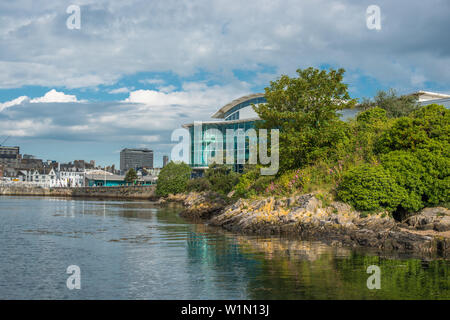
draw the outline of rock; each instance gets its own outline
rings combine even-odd
[[[193,192],[185,196],[183,203],[186,208],[181,214],[183,216],[188,218],[197,219],[210,219],[214,215],[221,213],[224,208],[225,208],[226,204],[224,197],[219,194],[212,192],[207,192],[199,193]]]
[[[231,190],[233,191],[230,191],[227,195],[228,198],[232,198],[234,196],[235,192],[235,190]]]
[[[439,232],[441,232],[450,231],[450,216],[444,216],[439,222],[435,222],[433,228],[435,230]]]
[[[444,231],[450,230],[450,210],[443,207],[435,207],[433,208],[426,208],[421,211],[416,215],[414,215],[406,219],[404,223],[413,228],[419,230],[435,230],[439,232]]]

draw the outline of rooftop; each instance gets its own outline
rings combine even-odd
[[[241,97],[232,101],[221,108],[215,113],[212,116],[212,118],[223,118],[223,115],[237,105],[243,102],[251,99],[256,98],[264,97],[265,93],[254,93],[256,94],[252,94]]]
[[[450,95],[448,94],[438,93],[426,91],[419,91],[409,94],[411,96],[415,96],[418,98],[419,102],[431,100],[441,99],[450,98]]]

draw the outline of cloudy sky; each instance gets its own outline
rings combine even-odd
[[[155,150],[156,165],[161,165],[162,154],[171,154],[170,133],[184,123],[208,119],[221,106],[242,95],[263,91],[270,81],[284,74],[294,75],[296,69],[312,66],[320,68],[344,68],[351,95],[356,98],[371,97],[380,89],[395,88],[401,93],[423,90],[450,93],[450,0],[338,0],[251,0],[247,1],[215,0],[133,0],[124,1],[84,0],[58,1],[18,0],[0,2],[0,141],[10,135],[6,145],[20,145],[22,153],[65,162],[75,159],[94,159],[101,164],[119,164],[119,151],[124,147],[147,147]],[[381,30],[367,29],[366,10],[369,5],[379,5],[381,12]],[[68,29],[66,22],[72,14],[65,12],[71,4],[79,5],[81,12],[81,29]]]

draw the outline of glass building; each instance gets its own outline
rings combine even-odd
[[[243,139],[238,138],[239,134],[249,133],[248,129],[255,129],[255,123],[260,120],[252,106],[267,102],[263,93],[258,93],[245,96],[234,100],[221,108],[211,116],[214,120],[188,124],[182,126],[190,131],[190,165],[195,171],[200,172],[207,168],[217,154],[218,150],[222,150],[223,164],[227,159],[226,155],[227,149],[232,143],[234,155],[233,167],[237,171],[241,171],[244,163],[248,163],[251,143],[256,141],[258,137],[246,135]],[[227,134],[230,130],[234,131],[233,141],[227,141]],[[222,148],[216,148],[220,144]]]

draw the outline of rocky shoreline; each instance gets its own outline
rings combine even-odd
[[[181,214],[185,218],[200,220],[214,226],[219,226],[230,231],[250,234],[295,236],[305,240],[318,240],[334,246],[366,247],[389,251],[411,252],[436,255],[442,257],[450,257],[450,210],[443,207],[426,208],[417,214],[401,222],[397,222],[386,213],[373,214],[366,217],[361,217],[360,213],[352,209],[349,205],[339,202],[333,202],[325,204],[313,194],[307,194],[278,199],[271,197],[260,199],[240,199],[234,203],[227,198],[210,192],[173,195],[160,200],[160,203],[174,201],[183,203],[185,208]]]

